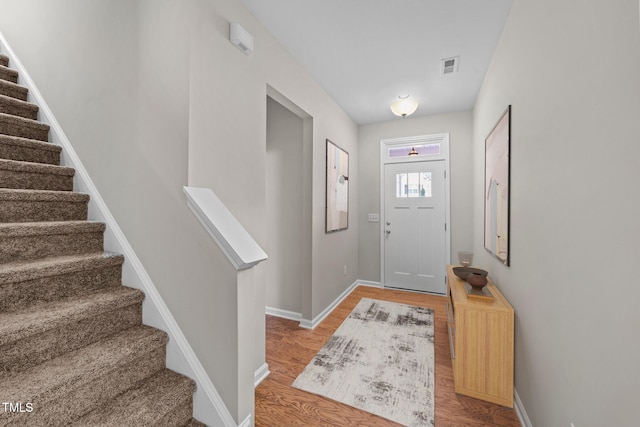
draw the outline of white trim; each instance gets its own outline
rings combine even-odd
[[[517,391],[514,386],[514,409],[522,426],[525,427],[533,427],[533,426],[527,414],[524,406],[518,395]]]
[[[254,387],[256,387],[265,379],[269,376],[270,372],[268,364],[265,362],[262,366],[257,369],[254,374]]]
[[[187,197],[187,204],[196,217],[218,245],[236,270],[241,270],[250,268],[267,259],[267,255],[235,217],[210,188],[184,187],[183,189]]]
[[[239,427],[249,427],[251,426],[252,416],[250,413],[245,420],[241,422],[238,426]]]
[[[351,285],[339,296],[317,316],[311,320],[305,319],[301,319],[299,326],[306,329],[313,329],[325,319],[346,297],[358,286],[360,281],[357,280]]]
[[[380,282],[363,280],[359,280],[357,281],[359,286],[366,286],[370,287],[379,288],[383,289],[384,288]]]
[[[314,329],[323,320],[358,286],[366,286],[378,288],[383,288],[380,282],[361,280],[357,280],[318,315],[313,320],[303,319],[301,313],[294,312],[270,307],[266,307],[265,314],[286,319],[300,322],[299,326],[306,329]]]
[[[422,135],[409,137],[386,139],[380,140],[379,170],[380,178],[380,262],[381,281],[382,287],[385,287],[385,259],[384,255],[385,247],[385,186],[384,177],[386,164],[414,162],[424,162],[429,161],[444,160],[445,164],[445,190],[445,220],[447,228],[445,234],[445,264],[443,267],[443,274],[446,278],[445,266],[451,263],[451,193],[449,133],[442,133],[438,134]],[[441,147],[440,153],[435,155],[430,155],[418,156],[410,158],[400,157],[388,158],[388,149],[392,147],[418,145],[432,143],[439,143]]]
[[[296,321],[301,321],[302,317],[301,313],[294,312],[286,310],[270,307],[267,306],[265,312],[268,315],[286,319]]]
[[[10,66],[19,72],[19,84],[29,88],[29,101],[39,105],[39,121],[50,125],[50,142],[63,148],[60,164],[75,168],[74,190],[90,195],[89,210],[89,220],[103,222],[107,225],[104,237],[105,250],[120,253],[126,257],[123,267],[123,282],[129,286],[143,291],[146,296],[143,303],[143,322],[166,332],[170,338],[167,347],[167,367],[195,380],[197,387],[194,397],[194,417],[208,425],[221,425],[227,427],[237,427],[236,423],[215,387],[159,293],[145,269],[109,210],[67,137],[21,62],[9,46],[1,31],[0,34],[0,48],[10,59]]]

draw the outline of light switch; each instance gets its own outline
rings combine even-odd
[[[368,216],[368,222],[372,222],[376,223],[379,222],[379,214],[375,213],[369,213]]]

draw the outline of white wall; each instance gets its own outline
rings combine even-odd
[[[442,133],[449,133],[450,137],[451,240],[451,261],[457,263],[457,250],[471,250],[472,243],[472,120],[471,111],[437,115],[400,118],[384,122],[359,126],[359,180],[362,185],[358,202],[360,215],[359,249],[359,279],[380,282],[380,224],[367,222],[367,213],[381,213],[380,198],[380,140],[385,139]]]
[[[303,275],[303,253],[301,249],[304,240],[303,231],[303,173],[311,175],[311,171],[303,169],[303,120],[276,101],[269,97],[267,103],[266,208],[267,238],[265,250],[270,256],[264,267],[266,271],[266,306],[301,314],[302,290],[305,279]]]
[[[480,265],[486,267],[516,311],[515,385],[533,426],[592,427],[607,425],[631,427],[638,424],[637,400],[640,395],[640,370],[637,363],[640,346],[638,338],[640,288],[633,271],[640,254],[640,193],[635,186],[640,182],[640,143],[640,36],[637,1],[623,0],[614,2],[553,0],[531,1],[515,0],[474,110],[474,249]],[[511,181],[511,268],[503,266],[483,249],[483,193],[484,139],[508,104],[512,104]]]
[[[351,221],[348,231],[324,235],[324,211],[325,139],[330,138],[351,153],[351,174],[357,176],[357,126],[270,35],[262,25],[237,0],[197,0],[197,12],[193,25],[191,57],[191,99],[189,161],[189,181],[191,185],[211,187],[219,194],[259,243],[264,243],[266,236],[265,214],[266,102],[267,85],[271,86],[313,117],[312,142],[312,221],[311,228],[312,244],[311,291],[302,308],[303,318],[310,319],[318,314],[357,278],[357,221]],[[238,22],[254,36],[255,51],[247,57],[228,41],[228,22]],[[358,183],[353,181],[350,185],[351,218],[357,218],[357,199]],[[345,263],[350,271],[346,277],[342,274]],[[259,280],[264,284],[264,273]]]

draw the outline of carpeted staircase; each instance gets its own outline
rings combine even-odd
[[[142,292],[121,285],[123,256],[103,251],[104,224],[87,221],[88,195],[73,192],[74,169],[59,166],[61,148],[47,142],[49,127],[37,121],[38,106],[27,102],[28,89],[17,84],[19,74],[9,67],[7,56],[0,55],[0,426],[204,426],[192,418],[194,381],[165,368],[167,334],[142,324]]]

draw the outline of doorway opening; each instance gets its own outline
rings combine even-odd
[[[312,138],[313,118],[271,86],[267,87],[266,174],[266,250],[269,255],[269,262],[265,264],[265,300],[266,310],[282,317],[296,318],[310,310],[311,281],[312,205]]]

